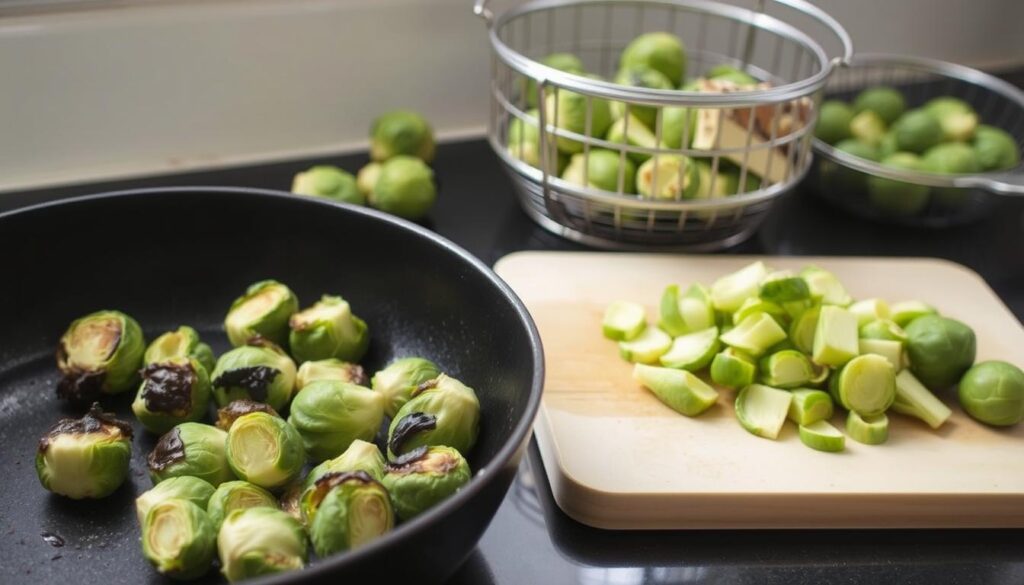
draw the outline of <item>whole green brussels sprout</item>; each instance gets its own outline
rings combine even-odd
[[[294,391],[296,375],[296,367],[291,358],[274,345],[265,344],[261,346],[245,346],[236,348],[222,355],[218,361],[216,367],[210,376],[215,400],[219,406],[223,407],[236,400],[247,399],[265,403],[277,410],[281,410],[291,401]]]
[[[215,529],[219,530],[225,517],[233,511],[258,507],[277,508],[278,502],[270,492],[254,484],[244,481],[236,480],[223,483],[211,494],[205,508],[210,519]]]
[[[711,68],[707,72],[705,76],[709,79],[723,80],[731,82],[741,86],[756,85],[759,81],[744,71],[739,69],[732,65],[722,64]]]
[[[410,156],[400,155],[389,159],[382,164],[379,176],[369,196],[369,204],[378,209],[407,219],[414,220],[422,218],[435,203],[437,195],[433,172],[422,160]]]
[[[854,115],[853,109],[847,104],[839,100],[827,100],[821,104],[817,124],[815,128],[815,136],[830,145],[834,145],[840,141],[851,137],[850,125]]]
[[[868,160],[875,162],[879,162],[879,153],[877,147],[870,143],[854,138],[849,138],[841,141],[835,145],[836,149],[852,155],[856,157]]]
[[[995,426],[1009,426],[1019,423],[1024,417],[1024,373],[1020,368],[1003,361],[987,361],[976,364],[968,370],[960,381],[958,392],[960,403],[967,413],[978,421]]]
[[[143,555],[159,573],[178,580],[190,580],[203,575],[210,569],[215,552],[216,530],[203,508],[188,500],[172,498],[161,502],[150,508],[142,525],[142,545]]]
[[[869,201],[877,210],[896,216],[902,216],[913,215],[920,212],[928,203],[930,188],[925,185],[921,185],[875,176],[868,176]],[[925,166],[919,157],[912,153],[898,152],[880,161],[883,165],[902,170],[921,171],[925,170]]]
[[[902,116],[906,109],[906,101],[900,92],[890,87],[884,86],[879,86],[866,89],[859,93],[853,104],[854,113],[859,113],[867,110],[878,114],[886,125],[890,125]]]
[[[432,447],[421,447],[407,453],[387,465],[383,483],[391,497],[392,504],[399,518],[403,520],[408,520],[425,511],[453,494],[471,479],[471,472],[468,464],[459,452],[451,447],[434,446]]]
[[[583,186],[586,176],[586,186],[595,189],[618,193],[620,184],[622,193],[632,193],[635,182],[635,164],[627,157],[620,157],[619,153],[610,150],[600,149],[593,149],[586,153],[576,154],[571,157],[569,164],[561,178],[571,184]],[[622,181],[618,180],[621,168]]]
[[[365,354],[369,345],[369,332],[364,321],[353,314],[349,303],[339,296],[323,295],[321,299],[311,307],[293,314],[289,321],[290,330],[289,343],[292,355],[298,363],[333,358],[351,362],[358,362]]]
[[[235,582],[263,575],[269,575],[304,568],[309,553],[306,536],[300,523],[285,512],[274,508],[256,507],[232,511],[224,520],[217,537],[217,546],[222,572],[229,582]]]
[[[853,138],[877,148],[880,144],[886,134],[887,129],[883,120],[879,115],[872,111],[866,110],[854,116],[850,123],[850,131]]]
[[[192,476],[181,476],[167,479],[157,484],[136,498],[135,503],[138,522],[142,526],[150,509],[155,505],[169,499],[184,499],[192,502],[205,510],[211,497],[216,489],[206,481]]]
[[[358,171],[356,179],[357,188],[364,198],[369,198],[379,177],[382,166],[380,162],[370,162]]]
[[[355,176],[337,167],[329,165],[318,165],[295,175],[291,189],[292,193],[302,195],[326,197],[340,202],[358,205],[365,205],[366,201],[365,195],[358,189]]]
[[[893,123],[892,130],[895,136],[897,150],[920,154],[943,141],[943,131],[940,123],[934,115],[922,109],[909,111]]]
[[[674,87],[679,86],[685,77],[687,65],[687,57],[684,45],[678,37],[666,32],[652,32],[639,35],[625,47],[621,55],[619,69],[626,69],[639,66],[644,66],[657,70],[667,78]]]
[[[394,417],[397,412],[412,396],[420,385],[437,377],[442,373],[439,367],[432,361],[417,357],[405,357],[394,361],[374,375],[371,382],[373,390],[385,396],[385,414],[390,417]]]
[[[370,542],[391,530],[394,524],[394,515],[389,495],[383,485],[364,471],[348,472],[331,472],[316,480],[311,488],[304,492],[301,505],[308,532],[318,555],[322,557],[338,552],[357,548]]]
[[[938,391],[953,386],[971,366],[974,362],[976,353],[976,338],[973,330],[963,323],[956,320],[936,315],[927,315],[916,318],[905,327],[907,337],[906,348],[910,363],[910,370],[921,382],[934,391]]]
[[[420,385],[414,395],[398,412],[392,420],[388,433],[388,449],[391,459],[421,446],[443,445],[455,448],[461,453],[468,453],[475,443],[479,429],[480,405],[475,391],[456,379],[442,374],[435,379]]]
[[[35,462],[36,471],[40,482],[44,488],[54,493],[74,499],[106,497],[115,491],[127,477],[131,454],[132,429],[130,424],[115,418],[112,414],[103,412],[95,402],[89,412],[80,419],[63,418],[58,422],[39,440]]]
[[[162,436],[148,456],[147,461],[151,479],[155,484],[173,477],[190,476],[202,479],[215,487],[224,482],[235,479],[226,457],[226,443],[227,435],[224,431],[213,426],[194,422],[186,422],[176,426]]]
[[[667,77],[657,70],[645,65],[636,65],[621,69],[614,79],[615,83],[628,86],[662,90],[669,90],[674,89],[674,85]],[[633,115],[649,128],[653,128],[658,108],[654,106],[647,106],[631,105],[628,112]],[[626,114],[626,106],[624,102],[612,102],[610,106],[613,117],[620,118]]]
[[[512,117],[509,122],[506,145],[507,151],[512,157],[538,169],[542,168],[539,122],[539,111],[535,108],[526,112],[524,118]],[[549,173],[556,173],[560,175],[568,163],[568,156],[564,153],[558,151],[553,140],[549,140],[550,147],[548,151],[550,162],[547,168]]]
[[[370,154],[372,160],[383,162],[399,155],[405,155],[418,158],[427,163],[433,160],[435,152],[435,143],[432,129],[425,119],[418,113],[406,110],[400,110],[384,114],[375,119],[370,130],[371,139]]]
[[[148,431],[155,433],[164,433],[177,424],[201,419],[206,413],[208,407],[211,389],[209,376],[204,366],[196,360],[185,357],[174,357],[160,363],[150,363],[141,370],[143,379],[132,405],[132,411]]]
[[[926,151],[922,158],[923,166],[933,172],[945,174],[959,174],[981,172],[981,166],[977,158],[975,150],[966,144],[957,142],[939,144]]]
[[[669,148],[678,149],[683,147],[683,139],[686,138],[686,146],[688,147],[692,144],[697,128],[697,108],[677,107],[664,107],[662,111],[662,140],[665,146]],[[641,163],[645,161],[636,161]]]
[[[57,354],[57,364],[63,376],[57,386],[57,397],[78,403],[88,403],[98,398],[100,394],[115,394],[131,388],[138,380],[138,371],[142,364],[145,343],[140,325],[133,318],[119,311],[105,310],[92,313],[72,322],[60,339]]]
[[[612,122],[612,115],[608,100],[590,97],[565,89],[561,89],[547,94],[544,105],[547,124],[552,124],[563,130],[586,136],[587,124],[588,100],[590,103],[590,137],[604,136]],[[572,138],[556,135],[555,143],[558,150],[567,154],[575,154],[583,151],[583,143]]]
[[[1011,135],[1002,129],[986,125],[979,125],[975,133],[974,147],[978,161],[983,170],[990,171],[1012,169],[1019,164],[1021,156],[1017,143]]]
[[[953,97],[944,96],[935,98],[926,103],[923,108],[938,119],[943,131],[944,141],[966,141],[972,138],[978,126],[978,116],[967,102]]]
[[[250,285],[244,294],[233,302],[225,319],[225,330],[232,345],[236,347],[243,346],[256,337],[262,337],[278,345],[286,344],[288,333],[288,320],[298,309],[298,300],[292,291],[285,285],[273,280],[264,280]]]
[[[564,72],[581,75],[585,73],[585,69],[581,60],[576,56],[570,53],[554,53],[541,58],[538,62],[544,65]],[[537,85],[535,80],[531,78],[527,78],[524,91],[526,103],[529,108],[536,108],[538,104],[538,98]]]
[[[889,131],[884,135],[883,135],[878,145],[878,153],[880,161],[899,152],[895,134],[894,132]]]
[[[384,416],[384,395],[364,387],[332,380],[323,380],[310,383],[299,392],[292,403],[288,421],[301,437],[306,452],[311,459],[318,462],[340,455],[356,440],[371,441],[381,426]]]
[[[279,417],[263,412],[252,412],[238,418],[231,426],[227,434],[226,449],[227,464],[237,477],[269,490],[283,489],[299,477],[306,462],[306,455],[301,435],[292,426]]]
[[[209,373],[215,366],[216,359],[211,347],[202,341],[197,331],[190,326],[180,326],[174,331],[166,332],[158,337],[146,348],[143,358],[144,365],[164,362],[172,358],[182,357],[196,359]]]

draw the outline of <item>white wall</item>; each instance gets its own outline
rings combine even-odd
[[[399,106],[422,110],[444,136],[482,134],[488,109],[487,84],[490,62],[483,23],[471,14],[471,0],[207,0],[203,2],[150,2],[145,5],[6,17],[0,10],[0,190],[104,177],[127,176],[360,148],[365,142],[368,123],[379,112]],[[1024,2],[1003,0],[820,0],[820,4],[846,24],[860,49],[923,54],[985,67],[1024,63],[1024,37],[1016,29],[1024,19]]]

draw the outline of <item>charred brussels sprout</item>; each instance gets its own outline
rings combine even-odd
[[[292,291],[285,285],[273,280],[265,280],[250,285],[245,294],[234,301],[225,319],[224,327],[231,344],[237,347],[245,345],[253,337],[262,337],[282,346],[287,341],[289,317],[298,310],[298,300]]]
[[[167,332],[158,337],[146,348],[143,360],[145,365],[164,362],[174,358],[192,358],[199,362],[209,373],[215,366],[216,359],[210,346],[202,342],[197,331],[190,326],[180,326],[175,331]]]
[[[422,161],[414,157],[401,155],[390,159],[382,164],[378,177],[368,198],[370,205],[382,211],[415,221],[425,216],[436,201],[437,193],[433,171]]]
[[[186,580],[201,576],[209,570],[215,553],[216,530],[204,510],[191,501],[184,499],[169,499],[153,506],[147,514],[142,526],[142,544],[143,554],[159,573],[175,579]]]
[[[322,461],[339,455],[356,439],[371,441],[382,425],[384,414],[384,395],[364,387],[337,381],[322,380],[309,384],[298,393],[292,404],[288,421],[301,437],[307,454],[315,461]]]
[[[331,472],[316,480],[311,488],[303,494],[301,506],[311,540],[318,555],[323,556],[359,547],[383,535],[393,528],[394,516],[388,492],[383,485],[364,471],[348,472]]]
[[[63,418],[49,430],[39,441],[35,464],[40,482],[47,490],[73,499],[102,498],[112,493],[121,485],[127,476],[131,453],[132,428],[129,424],[101,411],[98,404],[94,404],[89,412],[80,419]]]
[[[480,414],[480,404],[474,391],[458,380],[443,374],[433,380],[420,385],[409,402],[402,406],[391,422],[389,430],[388,451],[392,458],[421,446],[442,445],[453,447],[461,453],[468,453],[475,443],[477,437]]]
[[[73,321],[60,340],[57,355],[58,366],[63,375],[57,387],[57,397],[75,402],[87,403],[97,398],[102,393],[112,394],[124,391],[132,387],[138,378],[138,371],[142,364],[145,343],[140,326],[133,318],[121,312],[108,310],[96,312]]]
[[[299,476],[306,461],[302,440],[297,431],[284,420],[266,413],[254,412],[238,418],[231,427],[227,435],[227,460],[230,468],[239,478],[267,489],[272,490],[284,487]]]
[[[398,411],[412,396],[418,386],[439,376],[441,372],[438,366],[432,362],[423,358],[415,357],[409,357],[396,360],[374,375],[372,381],[372,389],[385,397],[385,414],[393,418]]]
[[[222,572],[230,583],[258,576],[302,569],[307,561],[307,546],[306,537],[300,523],[283,511],[272,508],[258,507],[230,512],[224,520],[217,538],[217,545]]]
[[[186,422],[178,425],[161,437],[147,459],[150,475],[155,484],[172,477],[191,476],[205,480],[215,487],[226,481],[235,479],[227,463],[225,448],[227,433],[213,426],[192,422]]]
[[[210,391],[210,382],[206,369],[195,359],[176,357],[160,363],[151,363],[142,369],[143,380],[132,406],[133,412],[147,430],[154,433],[165,433],[176,424],[198,420],[205,415],[209,403]]]
[[[363,368],[357,364],[331,358],[326,360],[308,361],[304,363],[299,367],[296,379],[296,392],[300,391],[312,382],[324,380],[331,380],[355,384],[368,387],[369,381]]]
[[[356,178],[349,173],[337,167],[328,165],[313,166],[306,171],[298,173],[294,178],[291,190],[294,194],[325,197],[339,202],[360,205],[364,205],[367,200],[357,187]]]
[[[298,363],[334,358],[357,363],[364,356],[369,344],[369,333],[365,322],[353,314],[349,303],[339,296],[325,295],[313,306],[292,315],[289,321],[290,330],[289,342],[292,355]]]
[[[653,32],[638,36],[625,47],[621,56],[620,69],[644,66],[657,70],[664,75],[673,86],[679,86],[685,77],[687,62],[687,56],[683,44],[679,38],[667,32]]]
[[[409,452],[387,465],[383,483],[387,489],[398,517],[403,520],[407,520],[425,511],[453,494],[471,479],[471,473],[468,464],[458,451],[449,447],[439,446],[435,447],[421,447]]]
[[[224,431],[228,431],[237,419],[247,414],[254,412],[263,412],[273,416],[281,417],[277,411],[267,404],[250,400],[243,399],[231,401],[227,406],[218,409],[217,414],[216,427]]]
[[[260,507],[277,508],[278,503],[274,496],[264,489],[249,482],[237,480],[223,483],[212,493],[206,506],[207,513],[215,529],[219,530],[226,516],[235,510],[239,510]]]
[[[428,163],[432,161],[435,153],[435,143],[432,129],[425,119],[416,112],[401,110],[384,114],[375,119],[370,129],[371,139],[370,157],[375,161],[386,161],[398,155],[407,155],[416,157]]]
[[[331,472],[343,472],[362,471],[379,481],[383,480],[385,461],[382,454],[375,444],[357,439],[338,457],[323,462],[312,469],[302,484],[301,491],[312,487],[316,480]]]
[[[135,501],[138,523],[142,526],[150,509],[157,504],[170,499],[182,499],[190,501],[205,510],[211,497],[216,489],[206,481],[196,477],[188,476],[181,476],[168,479],[157,484],[152,488],[140,495]]]
[[[296,368],[294,362],[277,348],[265,347],[243,346],[230,351],[222,355],[210,377],[212,382],[214,398],[219,406],[225,406],[234,400],[249,399],[267,403],[275,409],[281,410],[292,400],[296,375]]]

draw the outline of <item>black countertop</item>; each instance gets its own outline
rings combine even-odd
[[[461,585],[604,584],[639,585],[697,583],[817,584],[822,583],[1024,583],[1024,530],[779,531],[674,531],[626,532],[593,529],[571,520],[555,506],[534,445],[528,458],[486,535],[452,583]],[[1024,200],[1003,199],[990,217],[971,225],[941,230],[913,229],[866,223],[833,209],[802,189],[780,199],[757,234],[728,253],[787,255],[860,255],[941,257],[961,263],[980,273],[1020,320],[1024,318]],[[441,197],[427,225],[491,264],[508,253],[521,250],[585,250],[536,226],[518,209],[511,184],[483,139],[442,145],[434,165],[441,185]],[[0,194],[0,211],[51,199],[105,191],[158,186],[191,185],[243,186],[288,190],[293,174],[317,162],[332,162],[355,172],[366,160],[364,155],[351,155],[5,194]]]

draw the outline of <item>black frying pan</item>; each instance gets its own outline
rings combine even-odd
[[[39,485],[33,465],[37,440],[59,417],[82,415],[82,410],[57,401],[54,352],[58,338],[73,318],[98,309],[119,308],[138,319],[149,339],[180,324],[194,325],[219,354],[228,347],[220,325],[229,303],[251,282],[272,277],[290,285],[305,306],[325,292],[343,295],[371,327],[372,343],[364,365],[371,373],[398,355],[424,355],[477,390],[482,408],[480,439],[468,458],[476,474],[471,483],[449,500],[360,550],[316,561],[305,570],[259,581],[263,583],[351,583],[440,582],[450,576],[471,551],[498,508],[515,473],[538,406],[543,376],[541,342],[522,303],[492,272],[466,252],[422,228],[376,212],[288,194],[241,189],[177,188],[107,194],[46,204],[0,215],[0,309],[0,583],[98,584],[163,582],[142,557],[132,499],[150,487],[144,457],[156,440],[137,425],[130,480],[106,500],[73,501],[48,493]],[[104,398],[104,406],[129,419],[132,392]],[[59,536],[65,544],[56,548],[43,533]],[[221,582],[213,570],[202,582]]]

